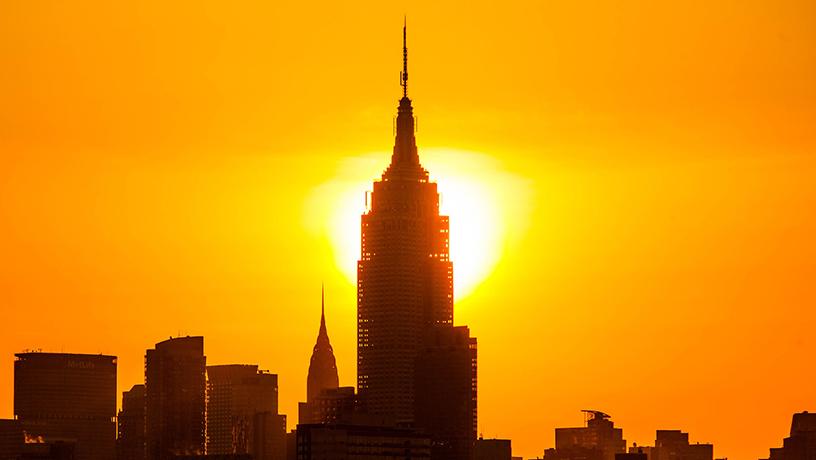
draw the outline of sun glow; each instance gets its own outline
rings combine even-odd
[[[450,216],[451,259],[454,265],[454,297],[459,300],[471,294],[493,271],[505,250],[526,229],[530,188],[526,180],[512,173],[505,171],[496,159],[483,154],[451,149],[420,149],[421,162],[430,173],[430,178],[438,184],[441,213]],[[341,164],[334,178],[318,187],[308,200],[309,215],[306,222],[311,229],[327,240],[337,267],[352,283],[356,283],[356,266],[360,250],[360,215],[365,212],[365,194],[370,191],[372,181],[378,179],[390,159],[390,153],[381,152],[347,158]]]

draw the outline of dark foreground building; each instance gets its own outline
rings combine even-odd
[[[476,435],[476,339],[471,337],[467,326],[453,327],[446,325],[437,325],[427,329],[423,346],[417,358],[415,381],[415,426],[431,436],[433,458],[449,460],[471,460],[473,445]]]
[[[339,424],[299,424],[296,433],[296,460],[418,460],[431,458],[429,438],[418,435],[412,430],[380,426],[346,425]]]
[[[412,102],[407,95],[408,74],[406,36],[403,28],[403,71],[401,77],[403,95],[399,102],[396,123],[396,136],[390,164],[374,185],[367,211],[361,218],[361,252],[358,264],[358,315],[357,382],[361,410],[377,416],[387,417],[397,426],[414,428],[429,436],[432,442],[434,458],[442,460],[470,460],[476,432],[476,343],[466,328],[453,328],[453,267],[449,257],[449,219],[440,214],[438,188],[420,162],[416,142]]]
[[[278,414],[278,379],[276,375],[258,369],[258,365],[219,365],[207,367],[207,459],[214,455],[247,454],[255,460],[283,460],[285,455],[286,416]]]
[[[511,440],[507,439],[485,439],[481,438],[476,440],[474,447],[474,460],[512,460],[512,453]]]
[[[205,369],[206,359],[203,352],[203,337],[189,337],[173,338],[156,344],[155,349],[147,350],[145,361],[145,388],[146,456],[147,460],[166,460],[178,455],[199,455],[205,452]]]
[[[790,436],[783,440],[783,446],[778,448],[771,448],[770,453],[769,460],[811,460],[816,459],[816,413],[810,413],[806,411],[794,414],[791,425]]]
[[[435,324],[453,325],[453,268],[449,259],[448,216],[440,216],[438,186],[429,180],[428,172],[420,164],[414,133],[415,124],[411,102],[407,95],[407,60],[403,76],[403,96],[400,100],[396,122],[396,138],[390,164],[379,181],[374,182],[369,209],[361,218],[361,255],[358,264],[358,347],[357,378],[360,397],[367,410],[373,413],[393,417],[398,424],[411,425],[414,421],[414,370],[416,359],[422,347],[426,328]]]
[[[76,442],[73,440],[51,438],[47,440],[43,437],[30,434],[31,427],[17,420],[0,420],[0,460],[75,460]]]
[[[116,417],[116,383],[117,361],[116,356],[33,352],[16,354],[14,366],[14,415],[29,439],[50,446],[41,448],[62,457],[70,454],[77,460],[109,460],[115,457]]]
[[[145,460],[145,387],[142,383],[133,386],[130,390],[123,392],[122,399],[122,407],[118,414],[117,460]]]

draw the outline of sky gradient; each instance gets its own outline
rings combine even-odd
[[[651,446],[655,429],[683,429],[695,441],[715,443],[715,456],[754,460],[782,442],[794,411],[816,410],[813,326],[816,314],[816,3],[811,1],[603,2],[366,2],[301,6],[296,2],[1,2],[0,7],[0,211],[0,417],[12,416],[12,354],[27,349],[119,355],[119,391],[143,381],[143,350],[173,334],[204,334],[208,364],[255,363],[280,375],[281,411],[296,423],[296,402],[305,399],[306,369],[319,324],[321,282],[326,282],[327,322],[343,386],[355,383],[356,312],[353,267],[365,190],[387,165],[398,98],[402,16],[408,14],[411,95],[417,116],[420,156],[443,192],[443,209],[451,214],[454,272],[467,274],[468,284],[457,283],[455,323],[468,325],[479,340],[479,431],[487,437],[512,437],[515,454],[533,457],[554,444],[553,427],[581,425],[580,408],[609,412],[628,440]],[[456,268],[458,254],[482,251],[472,270]]]

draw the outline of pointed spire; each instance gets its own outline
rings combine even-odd
[[[413,108],[411,102],[407,95],[408,70],[407,51],[407,17],[403,26],[403,69],[400,74],[400,81],[403,91],[403,95],[399,102],[396,123],[396,138],[390,165],[383,175],[383,180],[390,180],[399,179],[428,181],[428,174],[421,165],[418,156],[415,135],[415,119],[413,115]]]
[[[335,359],[328,335],[325,320],[325,287],[322,283],[321,290],[321,319],[319,333],[312,353],[307,380],[307,402],[311,402],[321,391],[325,389],[338,387],[338,377]]]
[[[321,319],[319,332],[319,336],[323,336],[323,335],[327,336],[327,332],[325,320],[325,288],[323,282],[321,285]]]
[[[403,97],[407,97],[408,66],[407,38],[407,14],[404,18],[403,37],[403,70],[401,74],[401,84],[403,88]]]

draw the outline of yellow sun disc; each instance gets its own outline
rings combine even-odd
[[[529,187],[526,180],[503,169],[498,161],[488,155],[458,150],[437,148],[420,150],[422,165],[431,172],[431,180],[437,182],[440,195],[441,214],[450,216],[450,234],[451,256],[454,267],[454,294],[457,301],[467,296],[490,275],[508,246],[526,227],[529,201]],[[360,250],[360,215],[366,211],[366,194],[388,164],[390,153],[380,152],[348,158],[341,164],[336,176],[316,189],[308,201],[310,227],[329,242],[337,267],[352,283],[356,282],[356,266]]]

